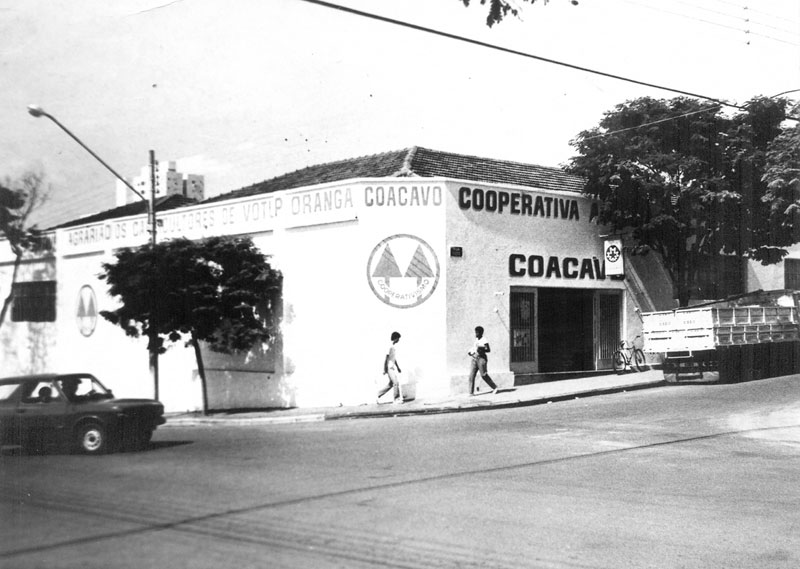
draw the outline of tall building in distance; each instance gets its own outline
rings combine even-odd
[[[168,161],[156,163],[155,182],[155,192],[156,198],[174,195],[180,195],[200,201],[204,199],[205,194],[204,187],[204,176],[195,174],[185,174],[177,171],[175,161]],[[139,191],[145,198],[149,199],[151,192],[151,180],[150,165],[142,167],[140,175],[131,180],[131,185]],[[140,200],[127,186],[118,180],[116,184],[116,205],[119,206]]]

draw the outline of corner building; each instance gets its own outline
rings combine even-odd
[[[502,388],[543,379],[551,380],[610,369],[614,345],[639,333],[640,322],[635,312],[645,295],[633,274],[618,279],[606,274],[603,230],[592,218],[593,203],[581,194],[582,180],[557,169],[415,148],[313,166],[197,203],[171,196],[158,200],[159,240],[181,237],[199,239],[215,235],[248,235],[283,275],[280,334],[263,353],[224,356],[204,350],[210,409],[330,406],[374,401],[391,332],[402,333],[398,354],[408,395],[424,398],[466,393],[474,327],[482,325],[491,344],[489,372]],[[147,218],[140,202],[67,223],[54,230],[55,253],[43,259],[26,259],[19,283],[50,282],[55,308],[52,321],[10,320],[1,332],[4,373],[89,371],[97,375],[120,396],[153,396],[144,339],[132,339],[97,315],[116,306],[98,275],[116,249],[148,243]],[[178,342],[161,357],[159,395],[169,412],[201,408],[201,388],[193,352]],[[7,286],[13,262],[0,258],[0,286]]]

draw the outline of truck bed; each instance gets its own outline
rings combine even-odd
[[[720,346],[729,346],[800,340],[800,326],[796,307],[782,307],[738,306],[736,307],[710,307],[646,313],[642,313],[643,325],[644,351],[652,353],[689,352],[714,349]]]

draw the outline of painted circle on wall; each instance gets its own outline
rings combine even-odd
[[[90,285],[85,285],[80,288],[77,302],[76,319],[79,331],[83,336],[88,337],[92,335],[96,327],[98,314],[97,311],[97,302],[95,293],[93,289]]]
[[[440,267],[438,259],[433,249],[421,238],[408,234],[399,234],[384,238],[371,252],[367,266],[367,278],[372,291],[382,302],[397,308],[410,308],[422,304],[433,294],[439,281]]]

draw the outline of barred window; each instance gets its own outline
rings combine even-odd
[[[785,284],[784,288],[789,289],[800,290],[800,259],[784,259],[784,274]]]
[[[11,317],[13,322],[54,322],[56,318],[56,281],[36,281],[15,283],[13,287],[14,298]]]

